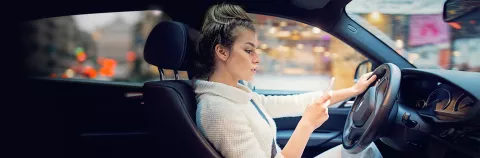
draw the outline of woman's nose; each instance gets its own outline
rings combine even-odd
[[[259,55],[256,51],[254,54],[253,52],[252,61],[254,64],[258,64],[260,61]]]

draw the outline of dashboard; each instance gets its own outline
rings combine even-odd
[[[467,119],[474,116],[478,107],[473,106],[478,102],[474,97],[464,90],[454,85],[437,78],[418,76],[411,75],[411,76],[406,75],[402,80],[401,85],[411,85],[409,86],[401,86],[401,90],[399,94],[400,101],[404,104],[416,110],[421,116],[428,117],[437,122],[453,122]]]
[[[423,131],[430,136],[431,140],[435,140],[433,144],[439,143],[454,149],[451,153],[457,157],[480,157],[480,73],[472,73],[438,70],[407,69],[403,69],[400,90],[397,97],[398,103],[416,112],[423,122],[428,123],[421,126],[428,126],[428,130]]]

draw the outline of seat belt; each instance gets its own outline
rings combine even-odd
[[[253,99],[250,100],[251,102],[262,117],[267,123],[270,127],[271,126],[269,122],[264,114],[259,108],[255,102],[254,103]],[[273,138],[272,143],[271,157],[274,158],[277,153],[277,151],[275,142],[275,138]]]
[[[258,112],[267,123],[270,127],[271,126],[263,112],[261,111],[257,105],[253,100],[253,99],[250,100],[251,102],[254,106]],[[273,138],[272,143],[271,157],[274,158],[277,153],[276,145],[275,142],[275,138]],[[248,87],[249,88],[253,91],[255,90],[255,86],[251,85],[247,85],[244,80],[239,80],[238,82],[243,85]]]

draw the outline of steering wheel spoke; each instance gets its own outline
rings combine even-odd
[[[347,133],[346,132],[348,139],[352,140],[356,140],[357,139],[363,134],[364,131],[365,133],[366,128],[365,130],[364,126],[360,127],[350,126],[350,127]]]

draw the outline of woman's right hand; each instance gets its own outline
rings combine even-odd
[[[316,100],[311,104],[307,106],[299,123],[285,146],[281,151],[282,155],[286,158],[295,157],[301,157],[310,137],[314,130],[321,126],[329,117],[328,112],[328,107],[332,101],[330,101],[332,93],[331,90],[328,94],[324,94],[323,96]]]
[[[330,99],[332,95],[332,94],[331,90],[329,93],[324,95],[318,99],[313,102],[312,104],[308,105],[304,113],[300,122],[302,124],[312,130],[312,132],[323,124],[329,117],[328,111],[328,107],[330,104]]]

